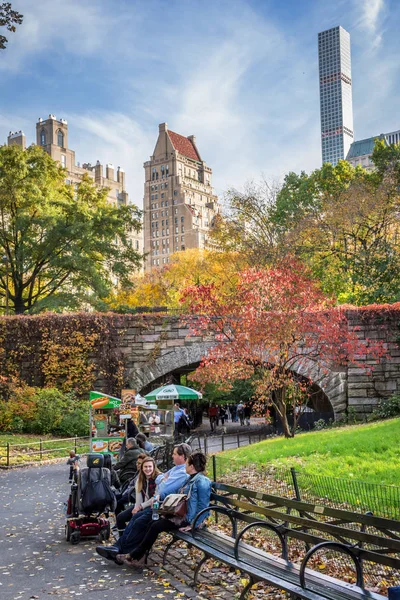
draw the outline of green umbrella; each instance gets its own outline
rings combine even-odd
[[[156,389],[146,395],[145,398],[152,401],[159,400],[193,400],[202,399],[202,394],[194,389],[185,386],[170,384]]]

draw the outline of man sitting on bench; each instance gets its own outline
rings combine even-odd
[[[152,508],[148,507],[134,514],[119,540],[112,546],[97,546],[96,551],[99,555],[118,564],[122,564],[122,562],[116,559],[117,554],[127,554],[137,547],[144,537],[148,527],[152,520]],[[187,444],[183,443],[174,447],[172,458],[175,466],[166,473],[158,475],[156,482],[161,501],[170,494],[178,493],[188,478],[186,471],[186,460],[191,454],[191,447]]]

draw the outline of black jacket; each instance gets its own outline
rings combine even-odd
[[[136,464],[138,456],[144,451],[138,447],[135,448],[131,448],[126,451],[122,459],[114,465],[114,470],[119,472],[119,477],[122,485],[123,484],[134,476],[137,470]]]

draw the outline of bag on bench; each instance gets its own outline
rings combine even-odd
[[[163,516],[170,517],[175,517],[184,518],[187,513],[187,502],[188,498],[186,494],[170,494],[163,501],[159,510],[159,514]]]

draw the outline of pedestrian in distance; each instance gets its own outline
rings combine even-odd
[[[210,426],[211,432],[214,432],[216,428],[218,410],[217,406],[214,404],[210,406],[208,410],[208,414],[210,422]]]
[[[226,414],[226,410],[224,406],[222,404],[219,408],[219,418],[221,421],[221,425],[224,426],[225,420],[227,415]]]
[[[250,426],[250,420],[252,408],[251,404],[248,402],[247,402],[244,407],[244,414],[245,424],[248,426]]]
[[[237,415],[240,422],[240,425],[243,426],[244,424],[244,405],[240,402],[237,406]]]

